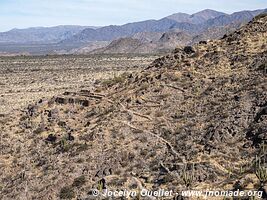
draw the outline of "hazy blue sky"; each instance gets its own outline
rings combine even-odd
[[[14,28],[21,28],[37,26],[50,26],[70,24],[81,25],[97,25],[99,26],[113,24],[123,24],[128,22],[139,21],[149,19],[158,19],[177,12],[193,13],[208,8],[229,13],[247,9],[252,10],[254,9],[267,8],[267,0],[0,0],[0,31],[5,31]]]

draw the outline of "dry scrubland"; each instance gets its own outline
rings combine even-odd
[[[68,65],[58,63],[60,70],[57,76],[68,76],[58,83],[53,79],[54,72],[38,71],[29,73],[19,69],[19,65],[14,61],[18,74],[22,73],[23,80],[29,82],[35,73],[44,78],[45,88],[69,84],[69,88],[60,88],[54,98],[47,97],[7,116],[0,116],[0,151],[0,194],[5,200],[22,199],[89,199],[108,199],[102,196],[97,198],[92,195],[92,189],[127,190],[139,191],[143,189],[153,190],[166,189],[178,192],[189,189],[205,190],[209,188],[213,190],[253,190],[262,191],[265,199],[267,198],[267,57],[267,15],[261,15],[239,30],[219,40],[202,42],[192,47],[177,48],[171,53],[156,60],[148,66],[144,67],[150,58],[139,60],[115,61],[108,65],[121,72],[136,70],[135,62],[140,64],[140,70],[97,83],[90,89],[91,77],[98,78],[93,74],[112,73],[111,67],[98,67],[102,61],[96,62],[95,67],[87,71],[86,58],[80,60],[83,64],[77,66],[71,58]],[[67,66],[73,66],[80,69],[73,70]],[[16,75],[3,80],[12,80]],[[176,199],[198,199],[180,197]],[[38,62],[45,64],[40,58]],[[223,197],[218,199],[232,199]],[[149,200],[156,198],[142,198]],[[171,200],[175,198],[161,198]],[[14,94],[14,99],[18,96]]]
[[[84,88],[89,89],[97,80],[106,79],[111,77],[118,76],[122,73],[137,71],[147,65],[156,58],[155,56],[113,55],[99,56],[54,56],[32,57],[0,57],[0,114],[4,114],[9,113],[12,109],[16,109],[25,107],[30,103],[38,100],[44,97],[52,97],[53,95],[62,93],[67,90],[69,91]]]

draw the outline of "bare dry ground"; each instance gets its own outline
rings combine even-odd
[[[17,109],[25,107],[30,103],[38,100],[44,97],[51,97],[57,94],[63,93],[67,90],[75,90],[83,88],[89,89],[96,80],[105,79],[119,75],[125,72],[130,72],[137,71],[147,65],[156,58],[156,56],[120,55],[104,55],[100,56],[96,55],[92,56],[66,56],[53,56],[31,57],[27,56],[7,57],[0,57],[0,114],[4,114],[8,113],[13,109]]]

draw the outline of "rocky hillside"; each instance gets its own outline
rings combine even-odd
[[[64,51],[64,53],[71,54],[87,54],[88,52],[92,52],[97,49],[101,49],[108,46],[111,43],[108,41],[96,41],[94,42],[90,42],[87,44],[85,46],[72,49],[69,51]]]
[[[224,26],[215,26],[207,29],[200,34],[198,35],[192,36],[191,43],[189,43],[190,45],[195,44],[199,42],[204,40],[208,40],[219,39],[223,37],[224,35],[232,33],[236,30],[240,28],[244,25],[246,25],[246,23],[242,22],[244,23],[232,23],[228,25]]]
[[[176,47],[186,45],[192,42],[192,36],[182,32],[169,32],[167,33],[163,33],[159,39],[157,40],[148,41],[143,38],[146,36],[147,35],[143,35],[144,37],[142,37],[140,34],[142,41],[137,39],[131,38],[123,38],[116,40],[112,41],[108,46],[98,49],[89,52],[92,54],[103,54],[132,53],[137,54],[144,53],[148,54],[155,53],[163,53],[170,52],[171,49],[175,49]],[[86,50],[87,49],[83,48],[81,50]]]
[[[140,32],[142,33],[138,33],[132,36],[132,38],[137,39],[144,43],[147,42],[155,42],[159,40],[162,36],[163,33],[159,32]]]
[[[127,189],[138,191],[143,188],[154,190],[162,188],[179,192],[188,188],[201,189],[211,188],[223,190],[250,189],[263,191],[266,199],[266,181],[267,101],[267,16],[261,15],[244,27],[220,40],[207,42],[203,41],[192,47],[178,48],[172,53],[156,60],[144,70],[134,74],[127,74],[95,84],[95,89],[76,92],[68,91],[51,99],[43,99],[29,106],[23,111],[14,111],[10,116],[1,116],[1,150],[0,193],[3,199],[86,199],[96,199],[92,195],[91,188],[114,190]]]
[[[104,47],[91,52],[92,53],[100,54],[119,53],[132,52],[130,53],[136,52],[136,51],[143,43],[137,39],[129,38],[122,38],[120,39],[112,41],[107,47]]]

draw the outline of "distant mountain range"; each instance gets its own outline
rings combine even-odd
[[[21,44],[26,43],[52,43],[59,42],[68,38],[69,38],[74,35],[89,27],[78,26],[74,26],[70,25],[68,26],[44,27],[37,27],[25,29],[13,29],[7,32],[0,33],[0,44],[3,43],[17,43]]]
[[[174,20],[179,23],[183,23],[184,22],[194,24],[200,24],[205,22],[208,20],[213,19],[220,16],[227,15],[224,13],[208,9],[201,11],[191,15],[184,13],[177,13],[169,16],[166,18]]]
[[[163,18],[159,20],[149,20],[140,22],[130,23],[120,26],[115,26],[113,25],[96,29],[88,28],[62,42],[69,43],[77,43],[100,40],[104,41],[108,41],[116,39],[123,37],[130,37],[136,34],[144,32],[157,33],[162,33],[173,30],[187,32],[191,34],[195,34],[204,29],[206,26],[204,22],[226,14],[208,9],[192,15],[181,13],[174,14],[170,16]],[[201,24],[201,26],[198,25]]]
[[[0,52],[11,53],[15,53],[26,52],[30,54],[59,53],[137,53],[166,52],[180,45],[189,45],[203,40],[220,38],[225,34],[233,31],[254,18],[257,15],[267,11],[267,9],[263,9],[252,11],[242,11],[231,14],[224,13],[208,9],[190,15],[185,13],[177,13],[158,20],[149,20],[138,22],[130,23],[120,26],[113,25],[102,27],[70,26],[60,26],[47,28],[41,27],[25,29],[16,29],[6,32],[0,33]]]

